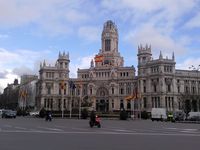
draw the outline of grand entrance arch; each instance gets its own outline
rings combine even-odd
[[[109,110],[109,97],[108,99],[109,95],[109,91],[104,87],[100,87],[97,91],[96,96],[97,94],[96,101],[96,110],[99,112],[108,112]]]

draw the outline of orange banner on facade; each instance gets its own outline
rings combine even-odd
[[[141,94],[139,93],[137,88],[136,88],[133,90],[133,94],[131,95],[126,97],[125,99],[128,101],[132,100],[136,100],[141,99]]]
[[[103,60],[103,55],[96,55],[95,60],[95,62],[102,62]]]

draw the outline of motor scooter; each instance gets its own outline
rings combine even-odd
[[[45,120],[48,121],[52,121],[52,117],[51,113],[47,113]]]
[[[95,122],[91,120],[90,120],[89,124],[91,128],[94,126],[98,126],[96,127],[101,128],[100,118],[97,116],[95,118]]]

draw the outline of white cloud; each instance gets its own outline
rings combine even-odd
[[[73,63],[72,61],[72,65],[71,63],[69,67],[70,71],[70,77],[77,77],[77,72],[78,68],[81,69],[88,69],[90,67],[90,63],[92,59],[94,59],[95,54],[93,55],[87,56],[79,58],[77,58],[77,63]]]
[[[42,59],[45,58],[46,55],[52,53],[48,50],[42,50],[36,51],[23,49],[13,50],[9,50],[2,48],[0,48],[0,67],[4,68],[9,67],[16,67],[24,65],[30,66],[34,64],[32,63],[38,59]]]
[[[134,15],[131,16],[135,17],[140,15],[141,19],[147,16],[149,17],[153,17],[149,14],[156,15],[157,13],[161,13],[165,14],[165,19],[169,19],[168,21],[172,19],[174,19],[182,15],[186,12],[189,12],[195,5],[196,0],[189,0],[191,1],[185,0],[169,0],[165,1],[161,0],[150,0],[152,1],[146,0],[119,0],[113,1],[107,0],[103,0],[102,2],[102,6],[108,9],[116,11],[127,10]]]
[[[167,54],[172,54],[170,53],[174,52],[177,54],[182,54],[187,50],[184,48],[184,44],[185,44],[189,41],[187,41],[182,38],[180,42],[173,39],[169,35],[158,28],[156,28],[151,25],[147,25],[149,24],[142,26],[136,30],[129,33],[125,38],[125,40],[129,41],[129,42],[134,44],[135,47],[140,44],[146,45],[147,44],[152,46],[153,52],[159,54],[159,51],[162,51]]]
[[[16,75],[12,73],[12,71],[8,69],[5,70],[7,74],[6,74],[4,78],[0,78],[0,92],[3,92],[3,89],[8,85],[6,84],[10,84],[14,82],[14,79],[19,79],[19,76]]]
[[[38,74],[39,68],[39,64],[41,60],[42,62],[45,57],[46,59],[46,56],[51,56],[51,55],[53,52],[47,50],[35,51],[20,49],[22,50],[9,50],[2,48],[0,48],[0,67],[1,69],[0,76],[1,74],[0,83],[1,88],[5,88],[8,82],[9,83],[13,83],[14,79],[16,78],[20,78],[21,75],[26,74]],[[47,58],[50,59],[52,58]]]
[[[193,57],[187,59],[182,63],[180,63],[176,64],[176,68],[179,69],[188,70],[192,70],[191,66],[193,65],[196,69],[200,69],[200,65],[199,67],[200,63],[200,57],[198,58],[191,58]]]
[[[38,29],[38,33],[42,34],[43,30],[46,34],[48,33],[51,35],[55,35],[59,34],[68,33],[73,29],[74,25],[78,24],[87,20],[89,15],[81,11],[81,9],[83,2],[82,0],[36,0],[32,1],[20,0],[6,1],[8,0],[3,0],[1,1],[0,2],[0,8],[1,12],[0,17],[0,26],[3,26],[7,28],[12,27],[16,27],[30,25],[34,25],[36,30],[37,29]]]
[[[0,74],[0,79],[2,79],[6,78],[6,76],[8,73],[8,71],[4,70],[2,71],[1,69]]]
[[[82,26],[84,27],[80,27],[78,31],[78,33],[80,37],[89,41],[90,41],[94,42],[92,41],[98,41],[101,34],[100,35],[101,31],[101,28],[100,27],[86,26]]]

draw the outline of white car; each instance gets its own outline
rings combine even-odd
[[[34,112],[30,112],[30,116],[33,116],[38,117],[39,115],[39,111],[32,111]]]

